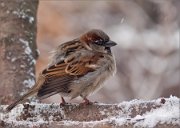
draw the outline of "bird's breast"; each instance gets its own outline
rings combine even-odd
[[[92,74],[91,72],[91,77],[89,77],[89,80],[88,80],[90,84],[87,86],[83,93],[83,95],[88,95],[98,91],[101,87],[102,88],[103,83],[111,76],[115,73],[116,69],[116,67],[115,62],[113,57],[108,57],[104,59],[102,63],[101,68],[100,68],[94,72]]]

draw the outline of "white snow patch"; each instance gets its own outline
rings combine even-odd
[[[40,56],[40,52],[39,49],[36,50],[38,56],[39,54]]]
[[[31,54],[32,51],[31,50],[29,47],[26,47],[25,52],[27,54]]]
[[[25,47],[25,51],[24,49],[25,54],[27,54],[30,58],[29,61],[31,65],[35,65],[36,64],[36,60],[33,58],[32,54],[32,50],[30,49],[29,42],[21,38],[18,40],[25,45],[22,47]],[[30,56],[30,55],[31,55],[32,56]]]
[[[36,60],[34,58],[31,63],[34,65],[36,64]]]
[[[30,75],[34,77],[35,77],[35,74],[31,72]]]
[[[27,79],[29,80],[24,80],[23,83],[26,87],[31,88],[34,86],[35,82],[35,80],[33,79]]]
[[[161,99],[158,99],[153,101],[151,101],[156,103],[156,105],[162,105],[161,107],[154,109],[153,109],[149,112],[146,113],[142,115],[137,115],[133,118],[129,118],[129,119],[126,117],[131,122],[136,124],[133,126],[140,127],[152,127],[156,126],[156,124],[160,123],[164,123],[166,122],[168,124],[172,123],[173,124],[178,124],[179,121],[180,123],[180,110],[179,111],[180,103],[180,99],[176,97],[172,96],[169,98],[165,98],[166,101],[165,104],[161,104]],[[129,102],[124,102],[119,104],[119,108],[120,106],[122,107],[124,106],[123,110],[124,110],[130,113],[130,108],[132,105],[136,105],[135,106],[143,102],[149,102],[147,101],[137,100],[133,100]],[[121,117],[115,118],[115,120],[118,124],[122,125],[121,124],[126,123],[124,122],[125,120],[121,118],[123,117]],[[173,120],[175,119],[179,119],[179,120]],[[123,122],[123,123],[121,122],[122,120]],[[128,123],[128,121],[125,122]]]
[[[102,115],[105,115],[106,114],[105,111],[100,111],[101,116]]]
[[[25,44],[25,53],[29,55],[30,54],[32,54],[32,52],[29,46],[29,45],[28,41],[25,40],[21,38],[20,37],[19,41]]]
[[[157,123],[161,122],[159,123],[164,123],[166,122],[168,124],[172,122],[172,123],[175,122],[171,119],[179,119],[178,123],[179,121],[180,123],[180,114],[179,116],[180,112],[179,107],[180,107],[179,100],[180,102],[179,98],[175,97],[173,97],[171,96],[170,100],[163,105],[159,108],[146,113],[147,114],[142,115],[141,118],[144,118],[144,121],[138,122],[137,122],[135,126],[152,127],[154,127]],[[141,116],[137,116],[139,117]]]
[[[21,68],[25,68],[25,65],[20,65]]]
[[[29,23],[31,23],[31,25],[34,21],[34,17],[29,17]]]
[[[26,11],[21,10],[13,11],[12,14],[14,14],[18,16],[20,18],[24,19],[28,19],[29,23],[31,23],[31,24],[35,21],[33,16],[30,16],[26,13],[31,11],[29,10],[31,9],[27,9]]]
[[[17,59],[18,58],[14,57],[11,59],[11,62],[15,62]]]
[[[140,115],[138,115],[133,118],[136,122],[136,120],[140,120],[144,119],[144,117]]]

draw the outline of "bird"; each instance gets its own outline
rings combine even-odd
[[[60,94],[62,100],[61,104],[67,104],[63,97],[69,97],[71,100],[79,96],[84,100],[83,104],[87,105],[93,103],[87,99],[87,97],[100,89],[106,79],[115,74],[116,70],[116,65],[114,56],[110,48],[118,44],[111,40],[106,33],[99,29],[91,29],[91,30],[72,40],[61,44],[54,50],[51,61],[47,67],[40,73],[35,84],[29,91],[7,107],[6,109],[9,113],[16,105],[23,103],[31,96],[35,96],[41,100],[56,94]]]

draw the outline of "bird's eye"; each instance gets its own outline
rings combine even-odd
[[[104,43],[102,39],[98,40],[97,41],[96,39],[95,44],[100,45],[104,45]]]

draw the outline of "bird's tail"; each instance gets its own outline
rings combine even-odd
[[[37,82],[36,83],[33,87],[34,88],[30,89],[30,91],[25,94],[13,103],[6,108],[7,113],[8,112],[12,110],[15,106],[21,103],[25,102],[25,101],[28,97],[33,95],[37,93],[38,91],[38,90],[45,81],[45,79],[43,75],[40,75],[38,78]]]
[[[14,102],[7,107],[6,110],[8,113],[10,111],[17,105],[24,102],[28,97],[36,93],[36,91],[35,90],[31,90],[26,94],[24,95]]]

